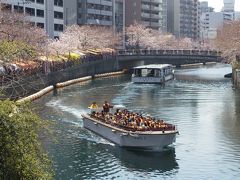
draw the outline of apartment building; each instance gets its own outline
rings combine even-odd
[[[13,12],[17,12],[26,14],[29,18],[33,25],[37,26],[41,28],[44,28],[50,37],[58,37],[60,32],[62,32],[64,28],[64,23],[63,16],[64,18],[63,0],[4,0],[5,8]]]
[[[196,40],[199,39],[200,31],[200,4],[198,0],[168,0],[168,6],[167,10],[168,10],[167,18],[168,32],[172,33],[178,37],[186,37],[191,38]]]
[[[167,29],[167,0],[132,0],[130,1],[126,1],[125,5],[126,11],[125,16],[126,22],[126,26],[129,26],[135,22],[141,23],[142,24],[153,29],[166,31]]]
[[[200,17],[201,27],[200,34],[202,41],[203,41],[216,38],[218,29],[219,29],[223,26],[224,22],[230,21],[238,19],[238,13],[234,12],[234,7],[235,1],[233,0],[224,0],[224,6],[221,12],[206,11],[201,13],[201,19]],[[211,7],[207,7],[205,4],[205,9],[209,9]]]
[[[122,46],[124,46],[125,30],[125,0],[70,0],[66,1],[66,0],[64,2],[64,10],[65,14],[64,23],[67,25],[77,24],[82,25],[104,26],[106,27],[113,28],[113,31],[118,33],[121,35],[122,39]]]
[[[65,20],[65,24],[68,25],[76,24],[83,25],[98,25],[102,26],[113,27],[117,32],[123,31],[125,23],[125,16],[124,18],[125,10],[125,0],[70,0],[66,1],[66,0],[64,2]]]
[[[113,11],[114,1],[112,0],[78,0],[77,8],[78,7],[77,23],[81,25],[82,24],[98,25],[107,26],[113,26],[113,21],[114,23],[113,16]]]
[[[226,12],[234,12],[235,4],[235,0],[223,0],[224,4],[223,11]]]
[[[214,12],[214,8],[208,6],[208,1],[203,1],[201,2],[200,3],[200,12],[201,14],[209,12]]]

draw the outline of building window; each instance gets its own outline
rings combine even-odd
[[[25,11],[28,15],[33,16],[35,16],[35,9],[33,8],[26,8]]]
[[[30,26],[35,27],[35,22],[30,22]]]
[[[54,5],[57,6],[63,7],[63,0],[54,0]]]
[[[44,23],[36,23],[36,26],[40,28],[44,28]]]
[[[63,13],[61,12],[54,11],[54,18],[59,19],[63,19]]]
[[[14,5],[14,11],[19,13],[23,13],[23,7],[21,6]]]
[[[41,10],[37,9],[37,17],[44,17],[44,10]]]
[[[54,31],[61,31],[62,33],[63,29],[63,24],[54,24]]]
[[[40,4],[44,4],[44,0],[36,0],[36,3]]]
[[[30,3],[35,3],[35,0],[27,0],[25,3],[29,2]]]

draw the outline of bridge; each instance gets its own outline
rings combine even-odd
[[[120,50],[117,52],[117,56],[119,69],[129,69],[136,66],[147,64],[171,64],[176,66],[177,67],[181,67],[181,65],[188,64],[193,64],[200,63],[205,64],[209,62],[222,62],[223,59],[221,57],[221,52],[217,51],[197,50],[150,50],[142,49],[140,50]]]

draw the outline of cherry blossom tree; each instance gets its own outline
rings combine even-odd
[[[19,13],[11,12],[9,10],[5,10],[1,8],[0,9],[0,44],[2,45],[1,54],[2,55],[9,53],[5,49],[6,47],[10,49],[15,48],[15,49],[11,56],[7,56],[8,61],[20,59],[27,59],[37,55],[37,54],[42,53],[43,48],[46,46],[46,41],[47,37],[46,32],[42,29],[31,25],[31,24],[27,16],[24,15]]]
[[[142,48],[146,48],[150,46],[153,44],[153,40],[151,34],[151,29],[144,26],[140,24],[136,23],[133,24],[126,28],[127,41],[127,45],[133,48],[137,49]]]
[[[240,21],[232,21],[230,22],[225,22],[222,28],[220,29],[219,29],[217,37],[215,41],[215,43],[216,47],[220,49],[222,53],[222,57],[223,55],[229,62],[233,63],[236,67],[240,67],[240,63],[236,61],[236,56],[239,55],[240,51]]]
[[[206,49],[210,49],[211,46],[209,44],[201,45],[198,41],[194,41],[190,38],[177,38],[173,35],[168,33],[162,32],[158,30],[154,30],[137,23],[135,23],[126,28],[127,43],[129,47],[137,49],[141,48],[156,49],[198,49],[202,50]]]
[[[58,40],[50,40],[48,44],[48,47],[50,54],[65,54],[71,52],[92,49],[96,49],[113,48],[118,40],[118,35],[114,34],[112,30],[112,29],[104,27],[96,26],[91,26],[87,25],[83,26],[74,25],[67,27],[66,26],[65,32],[61,33]]]

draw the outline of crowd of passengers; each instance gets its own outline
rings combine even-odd
[[[104,111],[104,110],[100,112],[92,112],[91,117],[102,121],[109,124],[122,128],[126,130],[137,131],[145,131],[149,130],[154,131],[160,131],[175,130],[175,126],[166,123],[162,120],[156,120],[156,119],[149,116],[143,117],[141,114],[128,111],[127,109],[121,110],[117,109],[115,113],[113,114],[109,112]]]

